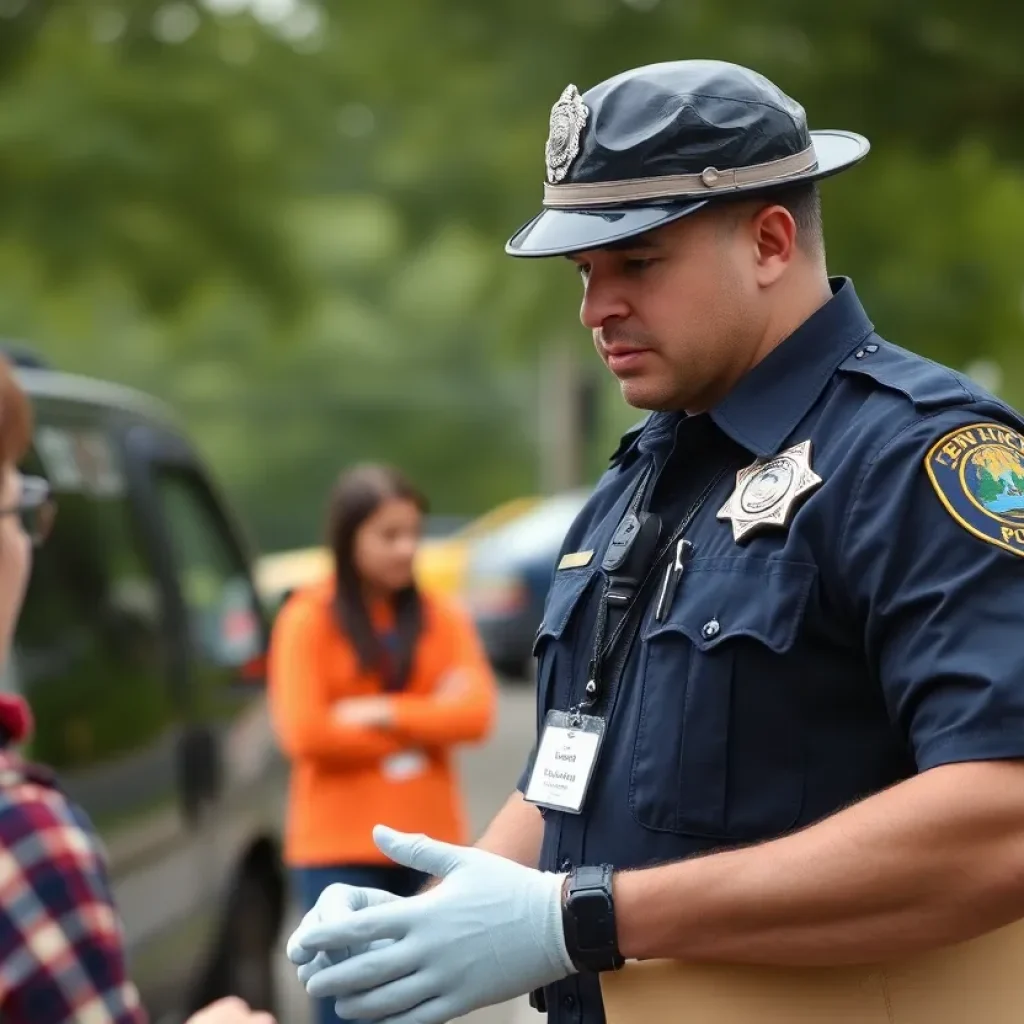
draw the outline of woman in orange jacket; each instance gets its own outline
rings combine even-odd
[[[455,744],[482,740],[490,731],[496,700],[495,681],[470,619],[453,602],[419,591],[414,584],[413,564],[426,502],[395,469],[368,464],[343,474],[331,497],[328,532],[335,565],[332,579],[296,592],[280,611],[271,638],[269,669],[271,711],[279,743],[292,764],[284,856],[292,870],[303,912],[311,908],[326,885],[339,882],[382,889],[401,895],[412,895],[424,880],[409,869],[391,863],[375,848],[370,830],[377,823],[459,844],[467,842],[467,830],[452,754]],[[331,1000],[318,1007],[322,1023],[338,1024]]]

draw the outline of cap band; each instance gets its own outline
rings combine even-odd
[[[594,207],[623,203],[672,198],[705,198],[711,193],[775,184],[787,178],[814,170],[818,165],[813,143],[803,151],[773,161],[725,171],[710,166],[699,173],[660,176],[605,182],[558,184],[545,183],[543,206],[555,208]]]

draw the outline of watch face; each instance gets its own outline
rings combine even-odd
[[[613,868],[609,865],[578,867],[570,877],[563,909],[563,918],[566,943],[572,962],[581,970],[599,972],[618,969],[624,962],[619,951],[612,887]]]
[[[610,934],[612,919],[612,907],[611,902],[605,893],[599,891],[575,894],[572,903],[573,914],[577,923],[580,944],[587,948],[604,948],[614,937]]]

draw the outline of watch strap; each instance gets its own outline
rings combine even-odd
[[[566,947],[573,964],[581,971],[599,972],[619,969],[625,962],[618,949],[613,893],[613,867],[609,865],[588,865],[574,868],[568,876],[563,893],[562,913]]]

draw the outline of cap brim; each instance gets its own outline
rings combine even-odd
[[[804,181],[813,181],[833,175],[863,160],[870,148],[869,140],[855,133],[835,130],[811,131],[818,163],[813,170],[773,183],[769,188],[762,184],[718,192],[706,199],[686,199],[655,205],[624,205],[594,209],[545,209],[519,229],[506,243],[505,252],[517,257],[543,257],[572,254],[605,247],[671,223],[716,201],[741,195],[766,193]]]
[[[504,247],[507,254],[520,257],[539,257],[565,255],[601,248],[673,222],[707,205],[707,199],[654,206],[623,206],[592,210],[546,209],[517,231]]]

